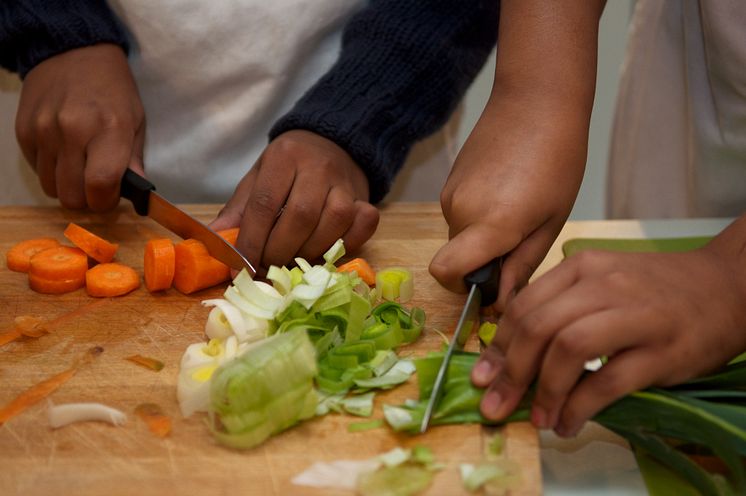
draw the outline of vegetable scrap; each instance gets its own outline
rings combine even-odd
[[[407,496],[416,494],[426,489],[431,483],[434,472],[443,468],[435,460],[431,450],[425,446],[419,445],[411,449],[396,448],[375,457],[363,460],[339,460],[328,462],[317,462],[291,480],[293,484],[301,486],[332,489],[355,490],[360,494],[371,496],[382,496],[386,495]]]
[[[48,413],[49,423],[52,428],[58,428],[75,422],[96,421],[108,422],[113,425],[118,426],[125,424],[127,419],[126,414],[116,409],[100,403],[70,403],[51,406]]]
[[[483,321],[480,326],[477,333],[480,340],[483,346],[489,346],[493,339],[496,333],[497,329],[497,324],[489,321]]]
[[[22,337],[38,338],[49,332],[44,326],[41,318],[28,315],[23,315],[15,318],[14,321],[14,327],[0,334],[0,346],[16,340]]]
[[[6,262],[8,269],[18,272],[28,272],[30,264],[30,260],[32,256],[39,252],[50,248],[54,248],[60,246],[60,242],[53,238],[47,237],[43,238],[30,239],[19,243],[13,246],[6,254]]]
[[[169,238],[150,239],[146,244],[144,252],[144,264],[143,269],[146,288],[151,292],[163,291],[171,288],[173,281],[175,270],[175,250],[173,242]]]
[[[63,233],[64,236],[89,256],[100,263],[104,263],[111,262],[115,255],[118,249],[118,244],[112,243],[98,236],[86,229],[74,223],[69,223]]]
[[[88,270],[85,274],[85,285],[87,293],[91,296],[96,297],[114,297],[124,295],[140,287],[140,277],[134,269],[126,265],[113,262],[99,264]]]
[[[411,272],[406,269],[398,267],[391,267],[379,271],[376,275],[376,287],[383,299],[391,301],[397,301],[401,303],[406,303],[413,297],[414,291],[414,280]]]
[[[0,426],[45,398],[55,391],[74,376],[81,367],[89,363],[104,351],[99,347],[95,347],[88,350],[82,358],[77,360],[74,365],[60,373],[33,386],[22,393],[4,407],[0,409]]]
[[[125,357],[125,359],[136,364],[153,371],[159,371],[163,369],[165,365],[162,361],[152,358],[137,354],[131,356]]]
[[[14,327],[0,334],[0,346],[24,337],[37,338],[54,331],[56,327],[68,320],[78,317],[99,305],[105,303],[110,300],[97,300],[97,301],[84,305],[75,310],[69,312],[47,322],[45,322],[39,317],[24,315],[16,317],[14,323]]]
[[[354,272],[369,286],[374,286],[376,283],[376,273],[365,259],[361,258],[355,258],[343,264],[342,264],[337,267],[337,272]]]
[[[134,411],[136,415],[140,417],[146,424],[151,433],[162,438],[167,436],[171,433],[172,427],[172,423],[171,418],[164,414],[160,406],[154,403],[144,403],[137,405]]]

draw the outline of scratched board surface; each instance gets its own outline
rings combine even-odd
[[[456,468],[459,463],[479,460],[492,431],[475,425],[435,427],[422,436],[397,435],[387,428],[349,434],[347,426],[361,418],[333,414],[307,421],[275,437],[252,451],[236,451],[217,445],[207,429],[203,413],[182,419],[175,396],[179,360],[188,344],[205,341],[203,329],[208,310],[199,304],[202,299],[220,297],[224,287],[215,287],[186,297],[172,289],[159,294],[149,294],[144,286],[123,298],[93,299],[82,290],[58,296],[40,295],[28,289],[26,275],[7,270],[3,257],[0,275],[0,332],[13,328],[16,317],[30,315],[47,321],[50,333],[37,339],[25,338],[0,346],[0,408],[33,385],[67,369],[95,345],[105,350],[48,398],[0,426],[0,495],[95,494],[268,494],[349,495],[349,491],[305,488],[293,485],[290,479],[316,461],[359,460],[375,456],[396,446],[428,445],[446,468],[438,473],[426,494],[466,494]],[[445,291],[427,273],[427,263],[446,238],[446,228],[436,204],[394,204],[383,209],[381,223],[375,237],[357,254],[366,257],[376,269],[391,266],[406,266],[415,276],[415,299],[409,304],[423,307],[428,315],[427,330],[418,342],[401,351],[414,356],[440,348],[443,340],[434,330],[450,334],[464,298]],[[75,222],[121,246],[115,259],[142,272],[143,245],[149,238],[171,236],[158,225],[123,206],[112,214],[73,213],[54,208],[0,207],[0,251],[4,254],[17,241],[48,235],[66,243],[62,233],[68,222]],[[522,482],[511,494],[540,494],[541,480],[536,432],[527,424],[513,424],[502,431],[506,441],[506,456],[520,463]],[[97,422],[84,422],[52,430],[47,417],[48,405],[70,402],[100,402],[127,413],[127,423],[119,427]],[[173,432],[166,438],[155,437],[133,411],[141,403],[157,403],[173,421]],[[417,397],[414,378],[409,383],[377,397],[374,418],[381,418],[381,405]],[[137,365],[124,358],[137,354],[161,360],[166,366],[158,372]],[[204,222],[213,218],[219,207],[193,204],[187,208]]]

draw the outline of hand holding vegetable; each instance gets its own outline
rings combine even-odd
[[[244,176],[231,198],[211,225],[214,230],[240,226],[240,234],[236,246],[251,262],[264,267],[285,265],[295,256],[311,259],[319,258],[337,239],[342,238],[348,251],[354,251],[372,236],[377,225],[379,216],[377,209],[368,202],[368,184],[366,176],[345,151],[327,139],[307,131],[295,130],[282,134],[270,143],[251,171]]]
[[[441,284],[454,291],[465,291],[463,280],[465,275],[499,256],[506,254],[496,306],[499,312],[504,309],[512,293],[524,286],[545,255],[569,214],[582,178],[587,146],[589,121],[594,91],[597,29],[602,7],[598,2],[569,2],[557,9],[537,1],[506,1],[501,4],[499,43],[500,50],[492,95],[480,119],[460,153],[441,195],[442,208],[449,227],[449,241],[432,260],[429,270]]]
[[[138,92],[124,53],[117,45],[100,44],[68,51],[52,57],[39,64],[28,73],[23,84],[16,122],[16,131],[19,143],[24,155],[39,177],[42,188],[47,195],[58,198],[63,206],[69,208],[83,208],[87,206],[96,211],[111,209],[118,204],[120,180],[127,166],[143,175],[142,159],[145,130],[144,113]]]
[[[746,256],[743,251],[746,240],[746,216],[738,220],[702,249],[678,254],[585,252],[572,256],[523,290],[508,306],[495,339],[472,371],[472,381],[479,386],[489,386],[481,405],[482,414],[491,419],[502,419],[514,409],[536,376],[538,380],[531,416],[534,424],[542,428],[553,428],[561,435],[572,435],[591,417],[617,399],[644,387],[674,385],[714,370],[746,349]],[[584,374],[584,362],[606,355],[610,360],[597,372]]]

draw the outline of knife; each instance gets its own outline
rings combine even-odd
[[[455,350],[462,350],[475,325],[479,324],[479,308],[488,306],[496,301],[498,294],[500,274],[502,266],[502,256],[494,259],[487,264],[467,275],[464,280],[469,290],[468,296],[451,340],[439,369],[420,427],[420,433],[424,433],[427,429],[434,410],[440,399],[445,381],[450,360]]]
[[[155,192],[155,186],[148,180],[128,168],[122,179],[120,187],[120,196],[131,201],[136,212],[142,216],[147,216],[174,233],[184,239],[197,239],[205,245],[210,255],[232,268],[238,270],[246,268],[252,277],[256,275],[256,271],[250,262],[228,242],[217,233],[201,222],[188,214]]]

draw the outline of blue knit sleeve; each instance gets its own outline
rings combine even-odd
[[[74,1],[54,0],[0,0],[0,66],[17,73],[23,78],[35,66],[48,58],[68,50],[100,43],[111,43],[119,45],[127,52],[129,47],[125,31],[105,0],[78,0]]]
[[[341,53],[334,66],[270,130],[270,140],[290,129],[306,129],[326,137],[345,149],[365,172],[369,181],[371,202],[376,203],[383,199],[413,144],[434,132],[444,124],[485,62],[497,39],[499,0],[373,0],[351,19],[343,33]]]

